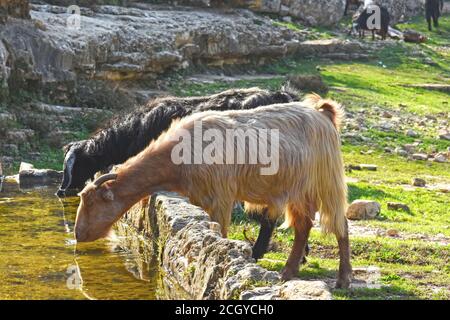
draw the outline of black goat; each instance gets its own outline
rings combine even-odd
[[[375,32],[378,31],[384,41],[387,37],[390,21],[390,16],[388,10],[384,7],[371,4],[367,6],[362,12],[353,19],[353,24],[351,32],[355,30],[358,31],[360,37],[365,37],[365,30],[368,30],[372,32],[372,39],[375,40]],[[380,16],[378,18],[377,15],[379,11]]]
[[[426,0],[425,3],[425,13],[429,31],[432,31],[432,21],[433,19],[433,24],[435,28],[439,27],[439,23],[438,21],[442,11],[444,3],[443,0]]]
[[[169,97],[152,99],[146,106],[135,111],[126,117],[113,120],[107,128],[97,132],[90,139],[71,143],[65,146],[64,174],[62,183],[57,193],[58,196],[64,196],[69,189],[79,189],[83,188],[87,180],[92,179],[97,171],[108,171],[112,165],[119,164],[143,150],[149,143],[167,129],[174,119],[181,118],[195,112],[210,110],[227,110],[250,109],[266,105],[281,103],[286,103],[298,100],[298,94],[288,89],[283,89],[275,92],[271,92],[257,88],[248,89],[232,89],[214,95],[202,97],[183,98]],[[260,234],[253,248],[253,254],[254,258],[260,258],[267,250],[276,222],[268,219],[265,215],[254,215],[261,225]]]
[[[285,90],[270,92],[257,88],[248,89],[232,89],[210,96],[183,98],[171,97],[157,98],[151,101],[145,106],[124,117],[112,120],[106,129],[100,130],[89,139],[70,143],[64,147],[65,151],[64,172],[63,180],[57,194],[62,197],[68,189],[80,189],[84,187],[86,181],[93,178],[96,172],[107,171],[110,166],[120,164],[141,151],[154,139],[167,129],[174,119],[180,118],[192,113],[208,110],[228,110],[249,109],[271,104],[291,102],[297,98],[296,94]]]

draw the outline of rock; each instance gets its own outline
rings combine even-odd
[[[29,5],[28,0],[3,0],[1,1],[0,2],[0,22],[4,22],[6,21],[8,16],[10,16],[16,18],[28,19],[30,18],[29,11]]]
[[[405,133],[407,136],[412,137],[418,137],[419,135],[418,133],[411,129],[408,129]]]
[[[369,200],[354,200],[348,208],[346,214],[347,218],[351,220],[362,220],[373,219],[379,214],[381,210],[381,206],[378,202]]]
[[[385,131],[392,131],[394,128],[395,127],[393,123],[389,122],[384,122],[379,125],[380,130]]]
[[[426,185],[426,181],[424,179],[418,178],[414,178],[412,182],[413,187],[414,186],[421,187],[425,187]]]
[[[384,149],[385,154],[386,153],[394,153],[394,150],[392,148],[386,147]]]
[[[288,77],[289,84],[296,89],[307,93],[311,92],[315,92],[324,94],[328,92],[329,89],[327,84],[325,83],[320,75],[297,75]]]
[[[47,169],[35,169],[34,166],[28,163],[23,162],[20,164],[19,175],[19,182],[21,188],[29,188],[34,187],[47,186],[61,183],[63,173],[62,171],[58,171]]]
[[[400,155],[400,156],[404,157],[408,156],[408,152],[405,150],[401,148],[396,148],[395,150],[396,154]]]
[[[262,287],[251,290],[245,291],[241,294],[240,299],[243,300],[331,300],[332,296],[326,283],[322,281],[291,280],[282,285],[271,287]]]
[[[376,171],[377,169],[377,165],[369,164],[361,164],[360,166],[362,170],[372,171]]]
[[[409,153],[415,152],[414,151],[419,144],[417,143],[410,143],[412,144],[407,144],[403,145],[403,149],[407,151]]]
[[[447,155],[444,153],[439,153],[434,156],[434,161],[439,163],[443,163],[447,162]]]
[[[450,140],[450,132],[449,132],[446,130],[440,130],[439,133],[439,138],[443,140]]]
[[[402,210],[408,212],[410,212],[410,208],[405,204],[396,202],[388,202],[387,205],[388,209],[391,210],[397,210],[395,211]]]
[[[281,282],[281,278],[278,272],[268,271],[255,263],[250,245],[246,242],[222,238],[219,225],[211,221],[208,215],[198,207],[192,205],[185,199],[173,193],[161,193],[144,200],[128,211],[118,224],[118,235],[144,235],[144,242],[157,247],[161,268],[166,272],[162,280],[166,294],[173,299],[179,298],[204,299],[228,299],[239,296],[250,284],[262,282],[277,285]],[[161,240],[156,243],[153,239],[156,235]]]
[[[399,234],[398,230],[394,229],[388,229],[386,232],[387,235],[391,237],[398,237],[399,235]]]
[[[387,8],[388,8],[391,20],[391,25],[394,25],[401,21],[405,21],[409,18],[416,16],[424,12],[423,4],[423,0],[375,0],[376,3]]]
[[[392,113],[389,112],[385,110],[384,112],[383,110],[382,117],[387,118],[391,118],[393,117]]]
[[[33,137],[34,137],[34,130],[30,129],[19,129],[15,130],[9,130],[6,135],[6,137],[7,141],[18,144],[23,144],[27,142]]]
[[[218,10],[187,10],[183,8],[165,8],[149,4],[142,4],[138,7],[96,6],[91,16],[82,16],[80,28],[67,28],[66,8],[44,5],[32,4],[31,17],[46,26],[45,30],[36,27],[32,21],[10,21],[0,28],[0,68],[5,68],[3,84],[16,83],[14,88],[6,87],[11,95],[20,90],[36,89],[50,98],[45,100],[85,107],[103,106],[121,107],[123,102],[129,102],[129,90],[123,88],[119,80],[146,80],[155,82],[160,74],[198,64],[217,66],[254,63],[282,57],[298,52],[307,35],[274,25],[270,18],[256,15],[247,10],[234,10],[228,14]],[[185,46],[189,46],[193,50],[185,50]]]
[[[19,154],[19,150],[17,146],[18,145],[12,144],[5,144],[1,146],[2,153],[7,156],[16,156]]]
[[[412,155],[412,159],[416,160],[425,161],[428,159],[428,155],[426,154],[420,153],[416,153]]]
[[[409,42],[418,43],[426,42],[427,40],[426,36],[425,36],[418,32],[414,30],[410,29],[406,29],[403,33],[403,38],[405,42]]]

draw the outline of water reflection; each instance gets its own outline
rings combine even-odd
[[[60,199],[54,196],[55,190],[42,189],[28,191],[18,190],[0,193],[0,299],[155,299],[157,273],[157,263],[144,252],[142,246],[132,246],[133,250],[126,246],[136,240],[118,237],[115,241],[103,240],[92,243],[76,244],[72,232],[78,201],[77,197]]]

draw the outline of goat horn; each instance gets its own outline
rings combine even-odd
[[[96,179],[93,183],[96,188],[100,187],[103,183],[108,182],[106,181],[114,180],[117,178],[117,174],[111,173],[109,174],[107,174],[103,175]]]

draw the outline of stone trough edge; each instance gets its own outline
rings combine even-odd
[[[200,208],[191,204],[184,198],[174,193],[164,193],[155,194],[132,207],[119,222],[117,230],[118,235],[125,235],[140,236],[153,245],[153,250],[157,253],[162,276],[161,280],[165,298],[176,299],[202,299],[287,300],[331,299],[331,294],[327,285],[322,281],[293,280],[283,283],[278,272],[268,270],[256,264],[251,256],[252,252],[249,244],[243,241],[221,238],[219,223],[212,222],[207,214]]]

